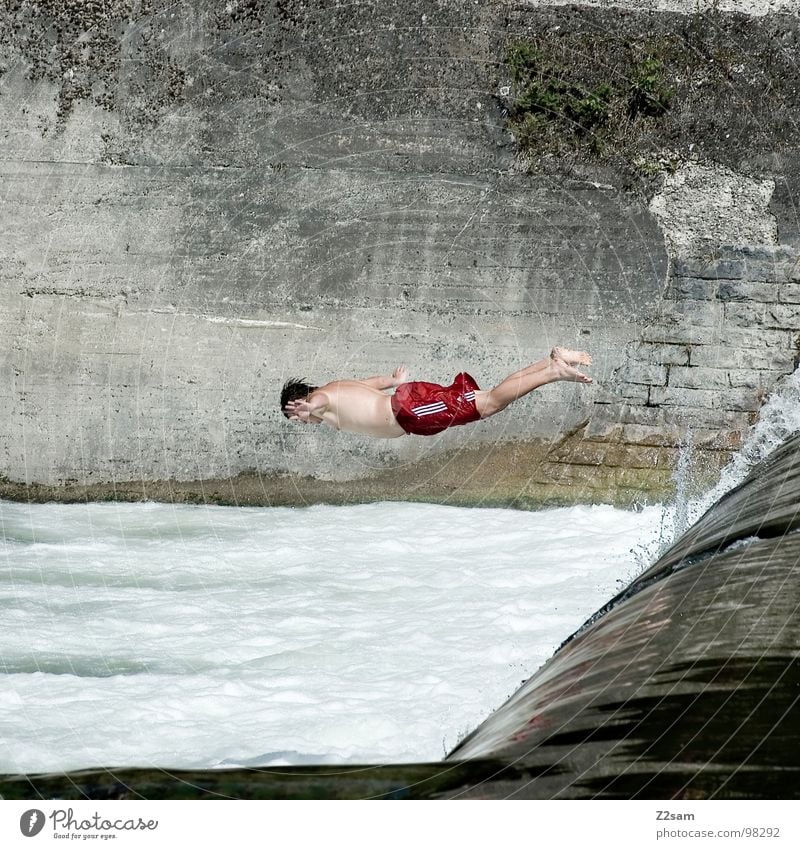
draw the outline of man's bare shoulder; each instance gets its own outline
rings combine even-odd
[[[336,391],[337,389],[358,388],[362,388],[375,391],[366,380],[352,379],[339,379],[341,380],[332,381],[318,388],[318,391]]]

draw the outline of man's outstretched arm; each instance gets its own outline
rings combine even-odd
[[[400,366],[393,371],[392,376],[376,376],[364,379],[360,379],[359,382],[364,383],[373,388],[380,390],[393,388],[403,383],[408,382],[408,369],[404,366]]]

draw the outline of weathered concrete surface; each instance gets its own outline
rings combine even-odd
[[[294,767],[260,770],[167,771],[112,769],[48,776],[0,776],[0,797],[5,798],[306,798],[631,798],[660,799],[739,798],[787,799],[800,797],[796,751],[797,717],[800,706],[800,583],[797,579],[800,560],[800,436],[794,436],[722,499],[644,573],[584,625],[511,698],[457,746],[442,763],[356,767]]]
[[[496,380],[566,336],[598,350],[600,371],[630,330],[623,317],[658,299],[665,273],[663,249],[657,265],[638,256],[639,234],[648,227],[654,252],[659,250],[659,232],[641,209],[585,185],[551,188],[523,179],[486,183],[472,178],[389,181],[380,187],[371,175],[333,171],[286,174],[246,168],[235,175],[199,169],[167,177],[148,167],[17,165],[0,176],[5,195],[4,243],[9,249],[4,320],[12,348],[6,359],[5,466],[36,482],[219,478],[247,470],[299,472],[325,478],[350,477],[420,457],[419,439],[377,444],[356,437],[288,426],[275,405],[281,382],[298,371],[322,381],[341,375],[368,376],[405,361],[417,376],[444,381],[465,364],[483,384]],[[501,419],[481,425],[466,438],[483,441],[564,432],[589,414],[591,393],[577,406],[575,386],[542,394],[533,417],[530,404]],[[580,228],[592,245],[564,243],[559,207],[571,210],[574,203],[595,211],[595,230]],[[25,214],[31,183],[37,184],[35,223]],[[446,434],[437,447],[462,443],[465,435]],[[247,219],[228,229],[224,221],[239,216]]]
[[[359,766],[270,768],[269,772],[254,769],[207,771],[170,771],[169,776],[164,771],[126,770],[90,771],[70,774],[71,783],[67,786],[63,775],[0,778],[0,793],[3,799],[129,799],[133,791],[138,799],[196,799],[200,798],[255,799],[381,799],[432,798],[444,792],[483,781],[499,774],[510,774],[505,764],[476,762],[467,765],[445,766],[441,764],[372,766]],[[513,775],[527,776],[528,772],[524,770]]]
[[[766,15],[772,13],[797,13],[800,6],[797,0],[585,0],[581,5],[604,8],[615,7],[619,9],[638,11],[676,12],[688,15],[701,11],[718,10],[724,12],[735,12],[750,15]],[[523,4],[531,7],[546,6],[573,5],[569,0],[520,0]]]
[[[402,10],[318,9],[319,21],[289,4],[234,4],[229,15],[217,4],[153,4],[140,11],[106,3],[115,14],[82,19],[74,6],[52,3],[35,15],[4,13],[19,31],[5,40],[6,68],[0,100],[3,285],[1,319],[4,385],[0,453],[7,494],[46,497],[53,491],[15,484],[57,486],[64,496],[127,494],[193,493],[175,482],[234,478],[248,472],[241,498],[283,499],[285,474],[345,482],[381,474],[386,479],[457,446],[557,437],[589,418],[593,393],[555,386],[501,418],[462,433],[384,443],[286,425],[276,407],[277,390],[287,377],[367,376],[405,362],[418,378],[445,381],[463,367],[488,385],[564,341],[594,350],[600,379],[616,367],[632,331],[631,315],[645,316],[662,295],[667,258],[658,226],[642,202],[586,180],[525,177],[515,173],[513,147],[487,85],[494,57],[484,43],[488,25],[466,4],[425,25],[425,3]],[[87,46],[81,54],[72,49],[72,35]]]
[[[655,13],[506,3],[386,4],[151,2],[49,0],[35,4],[0,3],[0,368],[0,495],[25,498],[156,497],[275,503],[390,497],[519,504],[552,500],[638,500],[663,495],[687,428],[692,427],[709,477],[725,461],[776,379],[793,369],[798,325],[791,268],[800,239],[796,215],[796,70],[789,59],[799,31],[796,17],[715,17],[711,31],[688,14]],[[654,200],[631,192],[614,168],[589,161],[527,172],[504,122],[505,50],[512,39],[572,30],[606,37],[683,38],[700,61],[724,57],[728,76],[708,72],[648,143],[647,163],[708,179],[689,205],[702,213],[720,186],[742,187],[753,208],[731,201],[715,222],[679,215],[686,192],[668,182]],[[436,437],[381,442],[289,426],[276,409],[276,394],[285,377],[365,376],[406,362],[414,377],[445,381],[465,367],[485,386],[546,353],[554,342],[592,349],[596,387],[550,386],[490,421]],[[742,254],[722,237],[742,238],[748,250],[774,252],[783,277],[772,279],[768,256],[731,278],[753,286],[704,288],[703,270],[678,264]],[[741,351],[733,365],[714,361],[715,351]]]

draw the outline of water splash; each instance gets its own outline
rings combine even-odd
[[[795,372],[781,379],[760,411],[758,420],[747,435],[741,448],[721,474],[720,479],[716,486],[701,499],[702,512],[706,510],[726,493],[740,484],[755,466],[764,460],[791,436],[800,431],[800,368]]]
[[[679,449],[678,461],[672,475],[675,486],[675,495],[670,502],[662,506],[657,532],[649,539],[639,544],[632,550],[637,566],[635,577],[649,567],[693,522],[695,515],[693,509],[694,500],[690,497],[694,465],[694,437],[691,428],[687,426],[684,430]]]
[[[800,368],[777,382],[769,398],[760,411],[758,420],[746,435],[741,448],[722,471],[718,482],[713,488],[699,496],[691,494],[695,457],[691,428],[687,428],[680,446],[680,454],[673,476],[675,484],[675,496],[671,502],[663,506],[658,532],[649,540],[636,547],[632,552],[641,571],[647,568],[714,504],[723,496],[741,483],[755,466],[764,460],[789,437],[800,431]]]
[[[676,486],[676,492],[672,522],[673,529],[672,537],[676,538],[684,533],[691,523],[690,498],[690,490],[694,460],[694,439],[692,429],[687,427],[680,445],[678,462],[672,476]]]

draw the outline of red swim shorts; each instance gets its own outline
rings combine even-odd
[[[467,424],[481,419],[475,403],[475,391],[479,389],[478,384],[469,374],[462,372],[456,376],[452,385],[447,387],[432,383],[422,382],[410,382],[399,385],[391,399],[392,409],[396,419],[402,428],[409,434],[422,435],[434,435],[450,427]]]

